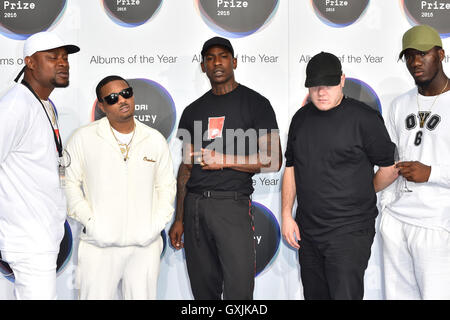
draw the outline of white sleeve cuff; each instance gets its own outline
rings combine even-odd
[[[450,166],[440,165],[432,165],[431,168],[431,172],[428,181],[429,183],[433,183],[437,184],[441,186],[450,188]]]

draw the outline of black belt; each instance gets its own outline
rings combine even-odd
[[[194,194],[203,196],[204,198],[223,199],[233,199],[237,200],[242,199],[246,199],[250,198],[250,195],[245,194],[241,192],[231,191],[205,191],[201,192],[191,191],[189,192]]]

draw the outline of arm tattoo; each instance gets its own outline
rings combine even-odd
[[[178,221],[183,221],[184,213],[184,200],[187,192],[186,185],[191,175],[192,166],[187,165],[183,163],[181,163],[178,171],[177,180],[177,196],[176,215],[175,220]]]

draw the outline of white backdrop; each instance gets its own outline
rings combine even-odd
[[[237,81],[258,91],[270,100],[276,113],[284,150],[290,119],[301,106],[307,94],[304,84],[307,58],[321,51],[329,51],[342,58],[344,73],[349,77],[358,79],[369,85],[379,98],[382,112],[386,112],[393,98],[411,88],[414,84],[403,63],[397,59],[401,46],[401,35],[416,22],[404,11],[404,0],[371,0],[354,22],[336,25],[317,13],[316,0],[279,0],[265,24],[253,33],[244,36],[228,33],[238,58],[238,66],[235,72]],[[136,26],[123,26],[109,16],[103,0],[67,0],[61,15],[48,29],[80,46],[81,51],[70,56],[71,74],[69,88],[55,89],[50,97],[58,109],[63,142],[67,140],[74,129],[91,121],[91,114],[95,99],[95,86],[105,75],[116,74],[129,79],[143,78],[155,81],[169,92],[176,106],[176,127],[183,109],[210,88],[209,82],[199,67],[198,58],[203,42],[211,37],[224,34],[219,28],[212,26],[199,8],[206,1],[188,0],[164,0],[154,15],[146,22]],[[297,252],[281,241],[276,257],[256,279],[254,299],[303,299]],[[158,290],[158,299],[192,299],[183,253],[168,246],[162,260]],[[21,68],[23,40],[12,39],[3,32],[0,36],[0,94],[13,85],[13,79]],[[267,206],[280,223],[280,184],[283,168],[279,173],[254,176],[255,191],[253,200]],[[381,244],[377,233],[365,279],[365,299],[383,299]],[[69,221],[73,232],[74,246],[71,259],[57,279],[58,299],[77,299],[77,292],[74,286],[79,226],[75,221]],[[0,276],[0,299],[13,299],[13,283]],[[323,1],[329,13],[350,8],[355,1]],[[176,169],[180,161],[179,145],[173,135],[169,139]],[[220,10],[229,11],[220,0],[208,0]],[[257,0],[250,1],[246,12],[259,9]],[[6,1],[0,1],[2,18],[6,17]],[[273,179],[273,185],[267,186],[262,183],[262,178]],[[159,60],[162,56],[172,57],[172,63]],[[450,44],[447,38],[443,38],[444,49]],[[450,10],[445,10],[444,15],[450,21]],[[444,67],[448,70],[449,54]],[[236,4],[240,1],[229,1],[229,5]]]

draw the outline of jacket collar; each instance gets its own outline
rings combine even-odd
[[[117,142],[112,132],[110,124],[106,116],[99,120],[98,119],[99,124],[97,130],[97,134],[101,137],[103,138],[115,147],[117,146]],[[139,143],[146,138],[147,135],[143,127],[145,125],[141,123],[137,120],[135,120],[136,126],[135,130],[135,135],[131,144],[132,145],[138,144]]]

